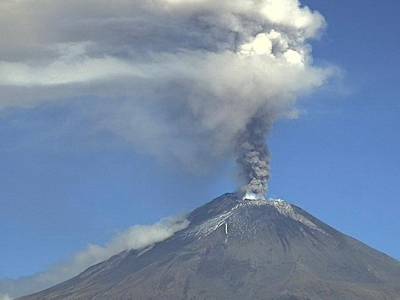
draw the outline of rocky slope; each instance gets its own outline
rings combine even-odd
[[[234,194],[226,194],[195,210],[188,217],[191,225],[170,238],[149,248],[138,251],[125,251],[104,262],[90,268],[75,278],[40,293],[20,298],[21,300],[68,299],[80,300],[87,299],[105,300],[116,299],[161,299],[165,300],[190,299],[216,299],[313,300],[322,299],[353,300],[393,300],[400,299],[400,263],[389,257],[335,230],[299,208],[282,201],[255,201],[243,200]]]

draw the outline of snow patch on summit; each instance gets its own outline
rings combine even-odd
[[[222,226],[227,226],[229,219],[235,214],[242,208],[252,206],[271,206],[275,208],[277,212],[286,217],[294,220],[314,230],[316,230],[326,234],[326,232],[319,227],[314,223],[306,217],[296,211],[292,205],[283,200],[279,199],[272,199],[268,200],[256,199],[252,200],[248,199],[243,199],[234,206],[228,210],[214,217],[209,219],[202,223],[196,226],[188,232],[186,234],[189,236],[193,236],[199,239],[203,237],[207,237],[218,229]]]
[[[267,201],[267,205],[271,205],[275,207],[278,211],[281,214],[303,224],[304,225],[308,227],[321,232],[325,233],[327,233],[310,220],[301,214],[297,213],[293,207],[293,206],[281,199],[269,199],[271,200]]]
[[[194,236],[199,238],[208,236],[209,235],[225,224],[226,224],[226,220],[230,218],[234,213],[238,206],[235,206],[230,210],[222,214],[210,219],[203,223],[197,226],[187,234],[190,236]]]

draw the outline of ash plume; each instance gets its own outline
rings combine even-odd
[[[264,199],[268,191],[268,183],[270,176],[270,155],[265,142],[265,138],[271,126],[267,117],[261,117],[259,116],[252,119],[238,138],[236,151],[237,153],[237,162],[241,169],[241,176],[245,184],[242,189],[245,198],[250,199]]]
[[[275,121],[294,114],[298,98],[324,84],[332,70],[313,65],[310,41],[319,36],[325,25],[325,20],[320,14],[294,0],[146,0],[138,1],[68,0],[4,1],[0,3],[0,36],[10,37],[0,41],[0,109],[12,107],[33,107],[58,100],[64,102],[89,96],[91,100],[74,106],[92,122],[92,129],[110,131],[131,143],[137,150],[164,160],[172,161],[194,170],[226,158],[235,159],[241,167],[242,191],[254,198],[262,198],[268,190],[269,168],[269,156],[265,143],[266,135]]]

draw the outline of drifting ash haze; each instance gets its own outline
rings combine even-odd
[[[14,280],[0,280],[0,300],[11,300],[10,296],[16,297],[37,292],[69,279],[77,275],[89,267],[97,264],[108,259],[113,256],[127,250],[136,250],[146,248],[171,237],[177,232],[186,228],[190,223],[183,217],[162,220],[158,223],[151,225],[140,225],[134,226],[117,235],[108,243],[104,246],[94,245],[90,245],[84,250],[76,254],[68,261],[54,266],[44,272],[35,275]]]
[[[82,110],[93,123],[94,130],[109,130],[131,142],[139,150],[195,169],[207,163],[226,157],[235,157],[241,168],[242,192],[249,198],[265,198],[269,175],[269,155],[265,145],[266,134],[277,119],[296,116],[295,104],[298,97],[322,85],[331,71],[313,65],[309,41],[319,35],[325,24],[324,18],[317,12],[303,6],[296,0],[145,0],[139,1],[63,0],[9,0],[0,2],[0,35],[6,37],[0,41],[0,93],[4,95],[0,101],[0,109],[17,106],[31,107],[43,102],[62,101],[88,96],[95,98]]]

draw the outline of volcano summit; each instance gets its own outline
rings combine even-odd
[[[226,299],[309,300],[325,299],[334,300],[391,300],[400,299],[400,266],[399,262],[330,227],[298,207],[279,200],[244,200],[236,194],[226,194],[195,210],[188,217],[190,225],[170,238],[145,249],[125,251],[100,264],[94,266],[72,279],[40,293],[20,298],[20,300],[67,299],[81,300],[85,299],[174,299]]]

